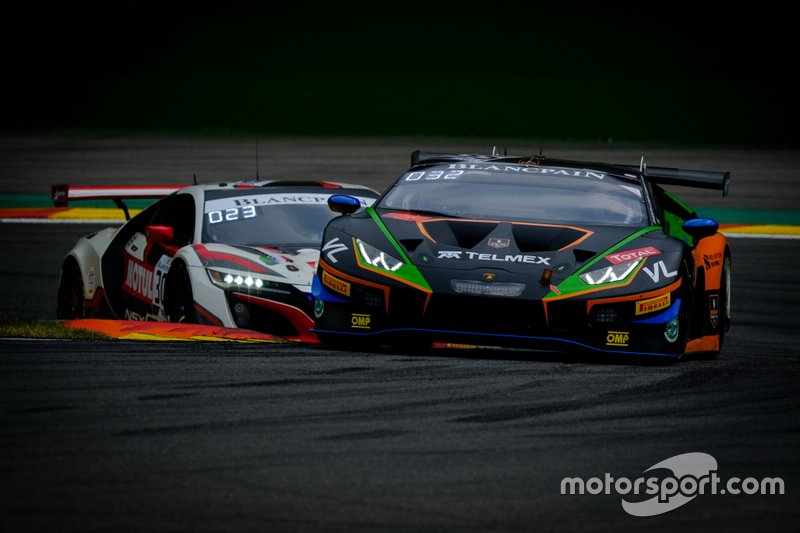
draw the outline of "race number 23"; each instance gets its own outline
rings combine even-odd
[[[223,210],[211,211],[207,212],[209,224],[214,224],[226,221],[232,221],[256,217],[256,210],[255,206],[246,206],[239,208],[231,208]]]

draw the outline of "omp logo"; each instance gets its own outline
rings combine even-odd
[[[152,302],[153,292],[153,270],[149,269],[145,264],[141,264],[129,257],[126,266],[126,270],[125,281],[123,285],[123,289],[137,298],[148,302]]]
[[[661,251],[651,247],[646,247],[637,249],[614,253],[606,256],[606,259],[613,264],[618,264],[649,256],[661,254]]]
[[[640,517],[648,517],[663,514],[681,507],[694,499],[699,495],[741,495],[785,495],[785,483],[781,477],[766,477],[761,479],[732,477],[727,480],[722,480],[717,473],[718,464],[715,458],[709,454],[694,452],[674,456],[659,462],[646,469],[645,473],[655,471],[669,472],[669,475],[652,475],[648,477],[641,476],[634,479],[623,477],[615,478],[609,473],[605,473],[603,477],[592,477],[586,480],[580,477],[564,477],[561,482],[561,495],[582,495],[587,493],[594,495],[615,493],[622,496],[621,504],[624,511],[633,516]],[[635,501],[643,494],[652,497],[641,501]]]
[[[371,329],[371,316],[368,314],[359,314],[353,313],[351,316],[351,327],[359,329]]]
[[[670,306],[671,300],[671,295],[669,293],[649,299],[638,301],[636,305],[635,315],[650,313]]]
[[[629,339],[629,332],[608,331],[606,339],[606,345],[610,346],[623,347],[627,347]]]
[[[324,271],[322,273],[322,283],[334,291],[349,297],[351,285],[347,282],[331,275]]]

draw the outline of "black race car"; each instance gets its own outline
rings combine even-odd
[[[330,208],[345,215],[331,220],[325,230],[317,272],[311,289],[315,299],[315,331],[324,344],[395,344],[449,342],[555,350],[573,349],[673,357],[694,351],[717,355],[730,324],[731,251],[715,220],[701,217],[660,185],[668,184],[719,189],[726,195],[730,173],[647,167],[557,160],[541,157],[461,155],[413,152],[411,165],[372,207],[360,210],[359,200],[338,194],[329,199]]]

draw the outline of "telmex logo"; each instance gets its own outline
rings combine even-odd
[[[612,264],[618,264],[634,260],[643,257],[655,255],[659,255],[662,252],[652,247],[647,247],[615,253],[605,256]]]
[[[489,261],[534,264],[541,264],[549,266],[551,257],[544,257],[532,255],[515,254],[513,255],[508,254],[504,255],[481,253],[467,251],[463,252],[469,260]],[[438,252],[438,259],[463,259],[462,251],[442,250]]]

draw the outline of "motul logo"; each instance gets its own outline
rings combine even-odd
[[[152,301],[152,295],[153,271],[142,265],[128,258],[126,279],[123,288],[136,297],[144,300],[148,302]]]
[[[613,264],[618,264],[638,259],[647,256],[658,255],[662,252],[652,247],[646,247],[637,249],[625,251],[607,255],[606,258]]]

